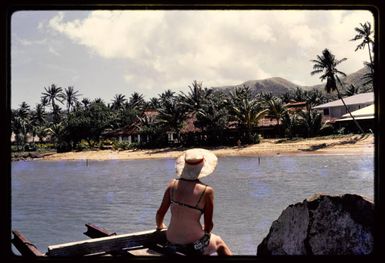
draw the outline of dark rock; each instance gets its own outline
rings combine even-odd
[[[333,196],[317,194],[300,203],[291,205],[285,209],[277,220],[273,222],[268,234],[258,246],[257,251],[257,256],[276,255],[368,255],[373,252],[374,204],[360,196],[351,194],[347,194],[340,196]]]

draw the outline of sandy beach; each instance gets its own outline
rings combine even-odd
[[[345,136],[331,136],[302,139],[287,140],[283,139],[262,139],[260,143],[246,146],[223,147],[209,148],[218,156],[262,156],[285,155],[295,155],[324,154],[341,155],[374,154],[374,135],[347,135]],[[56,153],[43,157],[44,160],[103,160],[126,159],[148,159],[171,158],[176,158],[185,149],[165,148],[163,149],[139,150],[128,150],[122,151],[106,150],[86,151],[78,152]]]

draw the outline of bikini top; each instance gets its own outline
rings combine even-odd
[[[204,210],[198,207],[198,205],[200,202],[206,190],[207,186],[206,184],[205,187],[200,196],[195,206],[190,206],[192,205],[187,204],[174,200],[174,187],[171,189],[171,203],[186,207],[193,209],[199,210],[201,213],[202,215],[204,212]],[[175,186],[176,180],[183,180],[183,178],[179,178],[174,181],[173,186],[174,186]],[[190,180],[189,180],[187,181],[192,181]]]

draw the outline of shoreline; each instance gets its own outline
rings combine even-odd
[[[264,157],[268,156],[307,155],[347,155],[374,154],[374,135],[364,135],[362,138],[361,135],[347,135],[343,136],[329,136],[295,140],[275,139],[264,139],[258,144],[244,146],[214,147],[206,147],[215,153],[218,157],[237,156],[257,156]],[[152,149],[130,150],[119,151],[117,150],[99,150],[75,152],[55,153],[33,159],[40,160],[125,160],[154,159],[172,159],[177,157],[187,148],[165,148],[163,149]]]

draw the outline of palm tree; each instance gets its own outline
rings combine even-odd
[[[250,89],[244,85],[244,86],[240,88],[236,88],[234,92],[230,92],[229,98],[225,101],[229,108],[230,112],[237,120],[241,130],[245,130],[246,135],[245,138],[247,144],[253,142],[253,137],[252,132],[253,128],[257,126],[259,120],[265,116],[268,112],[268,109],[263,109],[261,105],[256,98],[252,98]]]
[[[116,94],[114,97],[112,104],[112,108],[113,110],[117,110],[122,109],[122,108],[124,104],[127,100],[126,101],[125,95],[120,94]]]
[[[58,106],[60,105],[54,104],[52,113],[53,117],[53,121],[54,123],[58,123],[61,122],[61,108]]]
[[[47,115],[44,108],[42,104],[37,104],[34,111],[32,113],[31,123],[33,135],[33,139],[34,138],[36,134],[39,138],[40,143],[46,135],[45,133],[44,135],[44,130],[46,129],[45,125],[47,121],[46,120],[46,115]]]
[[[191,91],[187,94],[181,92],[182,96],[181,97],[182,101],[181,99],[182,104],[186,106],[187,110],[192,113],[196,113],[200,110],[201,110],[203,106],[212,92],[212,90],[208,90],[207,88],[202,88],[202,83],[198,83],[195,79],[192,84],[192,86],[188,86],[190,90]]]
[[[150,128],[154,127],[157,123],[157,119],[156,116],[152,115],[150,115],[142,114],[141,116],[137,116],[137,120],[138,119],[140,124],[135,126],[137,126],[139,128],[145,127],[146,128]]]
[[[57,87],[55,84],[51,84],[51,86],[47,88],[45,86],[45,92],[42,92],[42,94],[41,101],[43,106],[48,104],[49,103],[50,103],[52,108],[53,120],[55,123],[60,122],[60,107],[55,103],[58,102],[62,103],[63,96],[62,89],[61,87]]]
[[[374,74],[374,64],[372,63],[364,62],[364,65],[370,69],[370,72],[365,73],[361,78],[363,81],[364,79],[364,81],[363,85],[365,86],[369,84],[373,84]]]
[[[209,98],[212,93],[212,90],[208,90],[207,88],[202,88],[202,82],[198,83],[195,79],[192,84],[192,86],[188,86],[190,91],[189,91],[188,95],[183,92],[181,92],[180,100],[184,111],[185,110],[193,116],[196,116],[198,112],[202,110],[208,102]],[[202,129],[201,122],[196,122],[196,127]]]
[[[160,103],[162,103],[167,100],[174,99],[175,92],[174,92],[169,89],[163,92],[164,93],[159,94],[159,99]]]
[[[82,104],[83,106],[82,102],[78,101],[76,101],[74,107],[73,106],[73,111],[77,111],[82,109]]]
[[[292,93],[290,91],[286,91],[288,92],[283,93],[280,97],[281,100],[285,103],[289,103],[292,99]]]
[[[258,96],[264,106],[267,107],[268,101],[269,101],[274,98],[273,94],[270,92],[262,92],[258,94]]]
[[[84,98],[83,97],[82,102],[85,108],[89,108],[88,107],[91,102],[90,99],[86,98]]]
[[[17,114],[20,118],[27,119],[29,118],[30,114],[30,107],[27,103],[23,101],[20,105],[19,110],[18,108]]]
[[[268,114],[274,118],[275,118],[277,122],[276,126],[278,131],[278,136],[280,136],[280,121],[285,113],[286,111],[286,109],[282,102],[279,98],[275,97],[274,97],[268,101],[267,104]]]
[[[359,87],[357,87],[353,84],[352,84],[347,88],[346,89],[344,93],[345,96],[352,96],[359,93]]]
[[[137,93],[139,92],[134,92],[130,97],[128,102],[128,106],[131,108],[139,110],[143,110],[145,103],[145,101],[142,94]]]
[[[298,124],[297,115],[298,114],[290,114],[289,111],[285,111],[285,112],[282,117],[282,124],[284,128],[285,132],[285,136],[286,135],[290,138],[288,139],[292,139],[296,132],[297,122]]]
[[[45,126],[36,126],[35,129],[36,136],[38,137],[40,142],[43,142],[44,141],[44,137],[45,139],[49,133],[49,131],[47,127]]]
[[[64,124],[60,122],[61,123],[55,123],[50,126],[46,131],[51,137],[52,142],[55,143],[57,149],[63,140],[63,136],[65,132],[65,128]]]
[[[308,94],[308,92],[307,91],[300,88],[301,87],[296,87],[296,88],[293,94],[293,100],[297,102],[301,102],[306,101]]]
[[[315,110],[312,110],[308,111],[302,111],[298,112],[299,117],[298,119],[299,123],[303,125],[304,126],[306,131],[307,137],[313,137],[318,134],[321,128],[322,124],[322,115]]]
[[[33,121],[39,125],[44,124],[46,121],[46,113],[43,105],[41,104],[37,104],[33,113],[32,112],[32,117]]]
[[[12,131],[15,135],[15,139],[17,147],[17,150],[22,150],[26,142],[26,139],[28,131],[28,127],[29,125],[28,120],[25,119],[20,117],[21,116],[14,115],[11,120],[11,129]]]
[[[154,97],[152,98],[151,98],[148,104],[148,107],[151,109],[157,109],[160,105],[159,99]]]
[[[309,110],[313,107],[327,102],[327,98],[326,98],[321,90],[313,88],[313,89],[307,92],[307,96],[306,100],[308,109]]]
[[[77,93],[80,91],[76,91],[75,92],[74,87],[70,86],[69,87],[65,89],[64,93],[62,93],[62,99],[66,102],[67,110],[68,114],[70,111],[71,107],[73,107],[78,100],[78,98],[77,97],[81,95]]]
[[[162,100],[158,109],[159,114],[158,116],[159,122],[165,129],[169,129],[176,133],[176,137],[179,142],[180,138],[180,129],[182,128],[183,124],[187,117],[187,111],[182,110],[182,106],[178,98],[174,96],[170,97],[166,97]],[[171,94],[166,94],[169,95]]]
[[[23,148],[26,142],[27,138],[27,134],[31,131],[32,131],[31,119],[31,115],[30,106],[25,102],[20,103],[20,107],[16,110],[12,112],[11,124],[11,128],[14,134],[15,134],[16,140],[17,145],[22,147]]]
[[[372,34],[375,32],[371,29],[371,25],[368,21],[364,24],[360,23],[360,27],[356,27],[355,30],[357,33],[353,39],[350,40],[353,41],[362,40],[362,42],[356,47],[355,52],[359,49],[364,49],[366,45],[368,48],[369,53],[370,63],[373,64],[373,60],[371,52],[371,45],[374,45],[374,42],[372,38]],[[375,69],[371,68],[373,74],[374,70]]]
[[[47,97],[41,97],[41,105],[44,107],[48,106],[49,102]]]
[[[96,98],[91,102],[94,103],[101,104],[105,105],[105,103],[102,98],[98,97],[100,98]]]
[[[150,143],[155,143],[161,141],[158,135],[159,135],[160,129],[160,125],[158,125],[158,120],[156,116],[157,115],[147,114],[144,113],[140,116],[136,116],[139,123],[133,125],[138,128],[142,137],[143,134],[143,138],[147,137],[147,141],[146,138],[143,142],[146,144]]]
[[[223,142],[223,133],[225,129],[228,122],[228,112],[223,101],[223,99],[218,93],[218,96],[211,95],[209,100],[202,106],[202,108],[197,111],[196,116],[197,120],[196,122],[201,129],[207,132],[210,140],[212,144],[216,144],[222,142]]]
[[[30,107],[26,102],[22,102],[17,110],[13,110],[11,116],[11,131],[15,134],[15,138],[18,151],[19,150],[23,149],[26,142],[28,132],[31,131],[31,124]]]
[[[51,86],[47,88],[45,87],[44,86],[45,92],[42,93],[42,100],[47,99],[49,104],[50,102],[53,110],[54,110],[56,103],[56,101],[62,102],[62,88],[60,87],[56,87],[56,85],[55,84],[51,84]]]
[[[313,70],[311,73],[311,75],[323,73],[320,77],[321,81],[326,80],[325,89],[327,93],[331,93],[332,91],[336,91],[344,106],[346,110],[350,115],[353,120],[360,131],[363,133],[362,129],[351,113],[341,95],[339,90],[337,86],[337,80],[341,87],[344,87],[338,75],[346,76],[346,74],[338,70],[336,66],[348,59],[344,58],[338,61],[335,57],[328,49],[324,49],[321,56],[317,55],[317,60],[311,60],[311,62],[315,63],[313,66]]]

